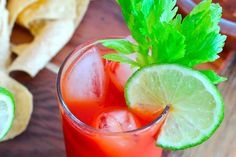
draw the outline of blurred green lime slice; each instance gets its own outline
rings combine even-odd
[[[3,139],[10,129],[12,125],[14,118],[15,104],[13,95],[7,90],[3,88],[0,87],[0,142]]]
[[[224,115],[224,104],[221,95],[213,84],[201,73],[195,70],[177,65],[171,64],[167,64],[165,65],[154,65],[143,68],[137,71],[128,81],[125,88],[125,95],[127,103],[132,110],[137,110],[154,114],[162,109],[167,105],[170,105],[170,110],[156,142],[158,146],[168,149],[176,150],[183,149],[197,145],[207,140],[215,131],[219,126],[223,119]]]

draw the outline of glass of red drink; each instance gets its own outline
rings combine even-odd
[[[64,135],[67,157],[123,157],[127,156],[132,157],[160,157],[162,152],[161,148],[157,147],[155,143],[161,126],[163,123],[168,109],[166,108],[157,115],[146,115],[138,113],[134,113],[126,106],[124,95],[124,85],[129,76],[131,75],[132,71],[128,66],[109,61],[102,59],[102,55],[109,53],[114,53],[114,50],[103,47],[100,43],[95,40],[79,46],[66,58],[60,69],[57,80],[57,90]]]

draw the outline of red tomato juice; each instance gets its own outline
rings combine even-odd
[[[124,89],[114,78],[115,75],[114,62],[104,60],[101,56],[112,51],[100,46],[88,46],[86,49],[81,46],[67,60],[63,68],[63,72],[61,73],[60,86],[62,98],[67,110],[60,103],[60,108],[63,126],[67,157],[149,157],[161,157],[162,149],[157,147],[155,143],[160,128],[163,122],[163,118],[156,120],[152,116],[144,118],[141,114],[135,113],[126,106],[124,95]],[[126,77],[125,70],[122,70],[118,77]]]

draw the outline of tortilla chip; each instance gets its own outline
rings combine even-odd
[[[0,70],[5,70],[6,68],[10,62],[10,43],[9,45],[10,39],[9,35],[8,22],[8,12],[5,7],[6,3],[6,0],[1,0],[0,3],[0,35],[0,66]]]
[[[13,45],[11,50],[15,52],[19,55],[13,63],[9,68],[9,72],[14,71],[24,71],[33,77],[37,74],[39,70],[41,70],[60,49],[64,47],[66,43],[70,40],[77,26],[80,22],[86,11],[90,0],[76,0],[76,5],[73,6],[76,8],[76,14],[77,14],[76,18],[57,20],[53,20],[43,19],[44,25],[37,20],[30,23],[35,25],[29,29],[35,34],[35,38],[32,43],[28,43],[23,45]],[[73,17],[73,13],[71,11],[71,17]],[[31,29],[36,28],[38,29]]]
[[[9,28],[11,31],[19,14],[28,6],[33,3],[37,1],[38,0],[8,0],[7,7],[7,8],[9,12]]]
[[[85,14],[89,4],[90,0],[76,0],[76,15],[77,15],[75,19],[75,26],[77,27],[83,18]]]
[[[27,28],[30,28],[30,24],[35,21],[46,20],[50,20],[69,19],[74,19],[76,16],[76,4],[75,0],[57,0],[57,2],[54,1],[56,0],[38,0],[38,1],[30,5],[21,12],[17,18],[17,23]]]
[[[42,69],[53,56],[67,43],[73,34],[74,32],[74,24],[73,20],[59,20],[55,21],[50,21],[44,28],[39,35],[35,37],[34,41],[27,46],[23,50],[13,63],[9,68],[9,71],[13,71],[17,70],[26,72],[33,77],[37,74],[38,71]],[[17,46],[15,46],[14,50],[18,50]],[[21,46],[19,46],[20,48],[22,50]]]
[[[10,49],[11,47],[11,49],[15,54],[19,55],[23,54],[21,53],[25,51],[24,50],[28,47],[29,47],[30,44],[29,43],[26,43],[18,45],[11,44]]]
[[[33,36],[38,36],[36,35],[40,34],[41,30],[45,27],[48,21],[49,20],[37,20],[39,21],[34,21],[30,23],[29,28],[30,31]]]
[[[32,94],[28,91],[29,90],[13,79],[11,78],[6,74],[0,71],[0,86],[6,88],[13,93],[15,100],[16,105],[15,112],[15,116],[12,127],[4,139],[5,140],[11,139],[22,133],[27,127],[30,120],[31,115],[33,107],[32,103],[33,105]]]

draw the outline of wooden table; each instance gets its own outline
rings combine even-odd
[[[94,38],[115,35],[128,35],[129,32],[123,21],[120,11],[114,0],[92,0],[87,13],[81,24],[78,28],[70,42],[61,50],[57,56],[53,58],[49,65],[38,74],[35,78],[31,78],[23,73],[13,73],[12,76],[27,86],[34,96],[34,111],[28,128],[24,133],[13,140],[1,143],[0,144],[0,157],[61,157],[65,157],[65,151],[56,97],[56,90],[55,88],[56,72],[64,59],[77,45]],[[236,128],[236,114],[234,114],[234,108],[236,112],[236,108],[236,81],[236,58],[234,61],[232,54],[230,58],[228,53],[224,53],[223,58],[214,64],[207,64],[202,67],[211,66],[214,70],[223,69],[222,64],[228,59],[227,65],[225,69],[224,74],[229,77],[228,81],[220,85],[220,88],[224,96],[226,104],[226,117],[219,131],[205,144],[195,148],[183,151],[173,152],[166,151],[162,156],[177,157],[232,157],[236,156],[236,141],[234,137]],[[12,39],[17,43],[32,40],[32,37],[24,30],[22,28],[16,27],[15,32]]]

